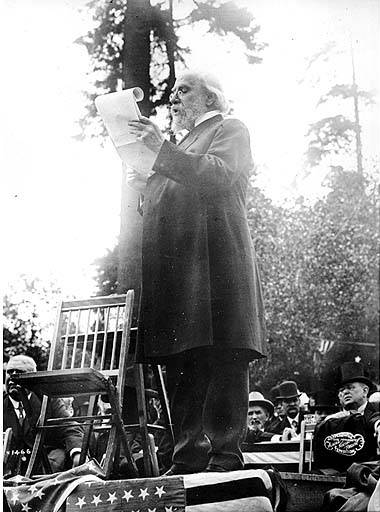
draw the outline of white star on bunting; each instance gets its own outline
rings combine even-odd
[[[131,490],[127,491],[124,491],[124,495],[123,495],[122,499],[126,499],[127,502],[129,502],[129,501],[133,496],[133,494]]]
[[[12,496],[11,501],[14,503],[12,504],[16,504],[16,503],[18,500],[19,495],[17,491],[16,490]]]
[[[94,503],[97,508],[98,504],[102,502],[102,500],[100,498],[100,494],[97,495],[93,495],[93,501],[92,499],[91,503]]]
[[[85,497],[83,496],[82,498],[78,497],[78,501],[75,505],[80,507],[80,509],[85,505],[86,505]]]
[[[148,512],[156,512],[156,508],[152,509],[148,508]]]
[[[30,509],[31,511],[31,509],[27,503],[25,504],[23,504],[21,505],[22,509],[20,509],[24,512],[29,512]]]
[[[115,493],[107,493],[109,494],[109,498],[105,501],[110,501],[110,502],[112,505],[114,501],[117,501],[116,495],[116,491]]]
[[[160,499],[162,495],[166,493],[167,492],[163,490],[164,486],[158,487],[156,485],[156,492],[154,494],[159,496]]]
[[[172,506],[168,507],[165,507],[165,512],[173,512],[173,510]]]
[[[37,486],[34,484],[30,486],[28,490],[29,490],[30,493],[33,493],[37,491]]]
[[[149,488],[144,488],[146,489],[140,489],[140,492],[139,497],[141,497],[143,501],[144,501],[147,496],[149,496],[148,489]]]
[[[45,493],[41,490],[43,489],[41,487],[37,492],[35,496],[35,497],[39,497],[37,498],[42,499],[42,497]]]

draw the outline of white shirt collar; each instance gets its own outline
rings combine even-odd
[[[299,413],[293,418],[290,418],[288,415],[287,417],[288,420],[290,424],[291,426],[293,422],[296,422],[298,426],[299,420]]]
[[[213,110],[206,112],[200,116],[195,120],[194,127],[198,126],[201,123],[216,116],[216,115],[221,114],[221,111],[219,110]]]
[[[348,416],[353,413],[359,413],[363,415],[365,411],[368,401],[363,404],[357,409],[353,410],[348,410],[344,409],[334,414],[332,414],[326,417],[326,419],[335,418],[340,418]]]
[[[8,396],[14,408],[15,409],[19,409],[19,406],[20,402],[15,400],[9,395]],[[29,393],[28,396],[29,400],[31,396],[31,393]]]

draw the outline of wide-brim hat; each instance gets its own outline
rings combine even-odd
[[[321,389],[316,391],[312,395],[315,401],[315,405],[309,407],[310,412],[313,413],[318,410],[324,410],[334,412],[341,410],[337,402],[337,397],[335,392],[329,390]]]
[[[263,407],[267,409],[271,417],[273,415],[274,411],[274,406],[272,402],[264,398],[264,396],[259,392],[254,391],[249,393],[249,405],[258,405]]]
[[[341,376],[339,384],[339,388],[342,385],[354,382],[360,382],[366,384],[371,390],[373,385],[370,379],[367,378],[364,374],[364,368],[362,364],[357,362],[345,362],[340,368],[340,372]]]
[[[279,394],[278,398],[282,400],[283,399],[288,399],[296,397],[298,397],[301,395],[297,387],[297,384],[293,381],[283,381],[283,382],[279,384]]]

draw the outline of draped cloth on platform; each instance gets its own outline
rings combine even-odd
[[[221,473],[203,473],[190,475],[141,479],[105,481],[101,479],[101,470],[95,462],[91,461],[73,470],[53,475],[45,475],[39,479],[27,479],[19,477],[19,483],[12,481],[5,481],[5,492],[9,507],[12,512],[59,512],[61,504],[66,503],[66,512],[112,512],[116,511],[165,512],[230,512],[234,511],[279,512],[285,510],[286,502],[279,476],[270,470],[250,470]]]

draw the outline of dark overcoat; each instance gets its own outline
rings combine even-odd
[[[178,146],[165,140],[154,165],[154,173],[148,180],[144,201],[142,259],[142,294],[137,355],[138,361],[154,361],[198,347],[246,349],[251,359],[264,356],[266,339],[263,300],[259,275],[246,215],[246,191],[252,163],[249,134],[244,124],[235,119],[224,119],[220,114],[195,127]]]

